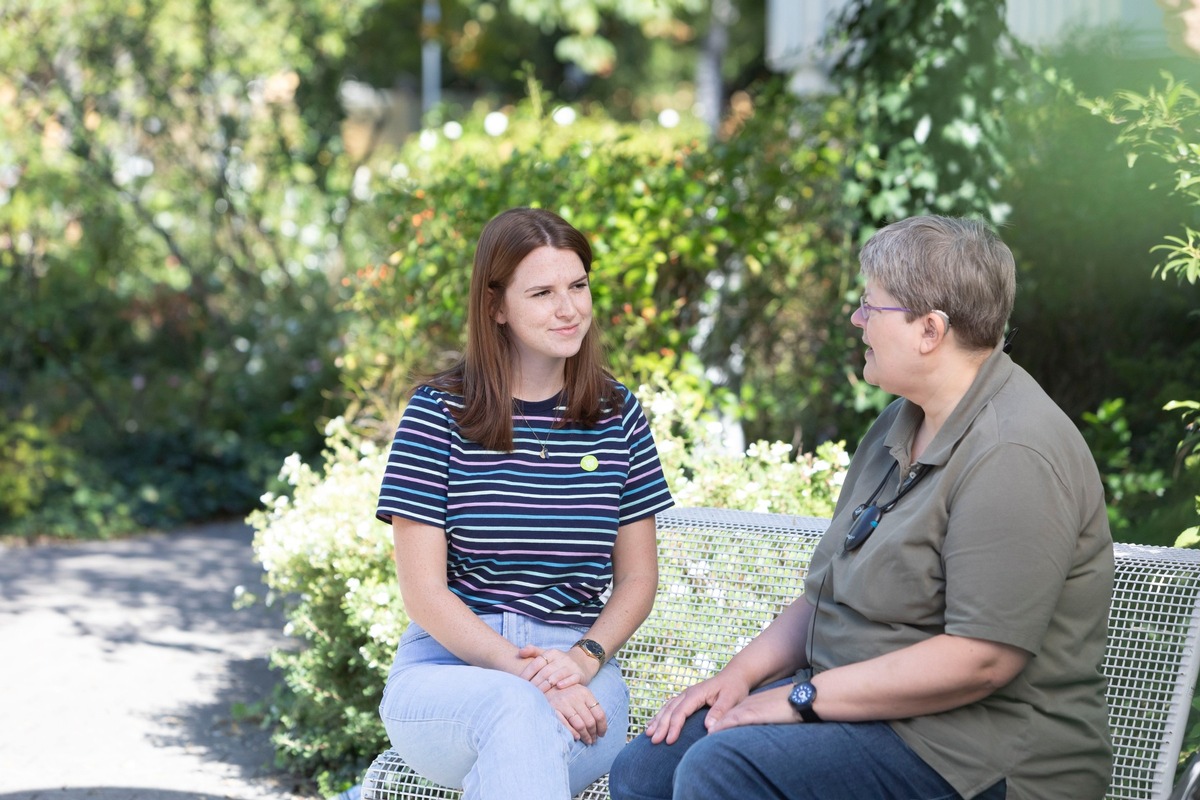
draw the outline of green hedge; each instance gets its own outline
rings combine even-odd
[[[861,345],[848,321],[857,273],[840,194],[849,130],[847,111],[839,101],[804,101],[765,86],[748,102],[753,110],[735,137],[711,144],[690,130],[619,124],[599,114],[547,108],[538,94],[509,111],[503,136],[488,135],[483,114],[466,119],[454,138],[432,130],[411,141],[369,203],[379,218],[360,223],[390,232],[390,254],[347,278],[353,321],[339,365],[354,403],[346,415],[356,427],[391,432],[411,374],[441,366],[460,349],[474,243],[485,222],[507,207],[537,205],[555,210],[590,237],[596,255],[592,293],[617,376],[633,385],[668,376],[674,384],[687,375],[713,406],[727,409],[745,425],[748,439],[781,440],[809,449],[822,439],[858,439],[866,410],[880,408],[881,395],[861,382],[845,379],[856,372]]]

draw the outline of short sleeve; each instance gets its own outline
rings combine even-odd
[[[674,505],[648,421],[636,397],[626,389],[623,413],[623,426],[630,451],[629,474],[620,498],[619,524],[625,525],[655,514]]]
[[[392,443],[383,475],[376,512],[377,519],[390,524],[393,515],[445,529],[446,525],[448,478],[453,421],[446,407],[431,390],[423,386],[413,396],[403,414]]]
[[[948,633],[1010,644],[1037,655],[1074,560],[1080,524],[1075,500],[1049,462],[1033,449],[1011,443],[997,448],[976,464],[957,491],[943,550],[946,580],[946,629]]]

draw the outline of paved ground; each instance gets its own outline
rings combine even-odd
[[[239,722],[231,712],[235,703],[252,703],[268,694],[279,674],[268,669],[267,654],[276,646],[287,646],[278,614],[260,606],[238,611],[231,606],[237,585],[261,590],[261,569],[252,559],[250,528],[233,523],[115,542],[0,548],[0,800],[309,800],[317,795],[299,789],[269,766],[272,755],[266,733],[253,723]]]

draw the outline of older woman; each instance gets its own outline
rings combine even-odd
[[[867,344],[864,378],[897,396],[859,443],[829,529],[815,552],[802,595],[715,676],[671,698],[618,758],[609,777],[614,800],[653,798],[753,799],[926,798],[1102,798],[1112,764],[1101,664],[1114,565],[1102,485],[1095,463],[1076,428],[1028,374],[1003,352],[1002,335],[1014,299],[1015,269],[1011,252],[987,227],[975,221],[928,216],[896,222],[875,234],[860,253],[865,292],[851,319]]]

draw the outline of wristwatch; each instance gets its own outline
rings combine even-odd
[[[788,698],[790,704],[804,722],[809,723],[822,722],[821,718],[812,707],[817,695],[816,688],[811,681],[804,681],[795,685]]]
[[[600,662],[601,666],[605,662],[606,656],[606,652],[602,645],[592,639],[582,638],[573,645],[573,647],[579,647],[588,655]]]

